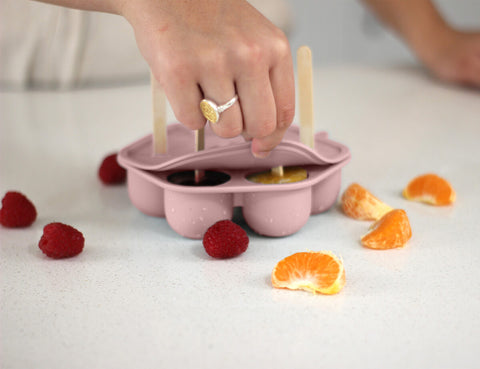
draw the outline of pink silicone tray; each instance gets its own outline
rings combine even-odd
[[[346,146],[330,140],[324,132],[315,134],[315,151],[299,142],[299,128],[294,125],[289,128],[283,140],[267,159],[258,159],[252,156],[249,143],[238,137],[230,139],[218,138],[206,125],[205,134],[205,150],[194,153],[194,132],[177,123],[168,125],[167,135],[168,147],[167,153],[162,155],[153,155],[152,135],[148,135],[122,149],[118,155],[118,161],[127,170],[128,190],[131,201],[141,211],[151,216],[165,217],[170,226],[179,234],[189,238],[200,239],[208,228],[218,220],[231,219],[234,207],[242,207],[243,216],[250,227],[259,234],[276,237],[290,235],[301,229],[311,215],[325,211],[334,204],[340,190],[341,168],[350,160],[350,152]],[[250,174],[269,169],[278,165],[289,166],[301,166],[308,170],[308,179],[299,182],[286,184],[258,184],[245,179]],[[224,173],[229,176],[229,180],[222,184],[202,187],[181,185],[170,182],[168,178],[171,174],[194,169],[211,170]]]

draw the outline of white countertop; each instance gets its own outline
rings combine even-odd
[[[461,368],[479,368],[480,317],[480,92],[441,84],[413,68],[332,67],[315,70],[315,114],[317,130],[327,130],[331,138],[349,146],[353,159],[343,170],[342,190],[352,182],[359,182],[391,206],[407,210],[414,236],[404,249],[378,251],[366,249],[358,242],[370,224],[345,217],[336,207],[323,214],[312,216],[299,232],[287,238],[264,238],[250,232],[250,247],[242,256],[228,260],[212,260],[203,250],[202,242],[183,238],[171,230],[164,219],[146,217],[130,204],[125,186],[105,187],[96,178],[101,159],[150,131],[150,86],[60,92],[0,93],[0,193],[15,189],[26,194],[37,206],[38,218],[28,229],[0,229],[0,363],[2,368]],[[291,253],[308,250],[330,250],[343,257],[348,282],[338,295],[326,296],[271,288],[270,275],[275,263]],[[405,201],[400,192],[410,179],[425,172],[435,172],[450,180],[457,192],[457,201],[452,207],[436,207]],[[37,246],[44,225],[57,220],[78,228],[86,238],[85,249],[78,257],[58,261],[45,257]]]

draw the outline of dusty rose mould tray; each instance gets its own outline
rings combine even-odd
[[[299,129],[296,125],[290,127],[283,140],[266,160],[254,158],[250,151],[250,144],[240,137],[229,139],[218,138],[206,125],[205,134],[205,151],[194,152],[194,132],[177,123],[168,125],[167,134],[168,149],[166,154],[153,155],[152,135],[148,135],[122,149],[118,156],[118,161],[127,171],[128,190],[131,202],[142,212],[152,216],[165,217],[170,226],[179,234],[189,238],[200,239],[209,226],[219,220],[232,218],[234,207],[242,207],[243,216],[250,227],[257,233],[268,236],[285,236],[295,233],[306,223],[310,215],[320,213],[328,209],[335,203],[341,185],[341,168],[350,160],[350,153],[347,147],[328,138],[325,132],[315,134],[315,150],[311,149],[299,142]],[[279,165],[304,167],[308,173],[308,178],[299,182],[283,184],[261,184],[248,181],[247,176]],[[208,175],[212,174],[220,184],[205,186],[191,186],[182,184],[182,177],[196,169],[207,170]]]

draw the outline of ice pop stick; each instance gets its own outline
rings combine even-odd
[[[311,148],[314,148],[314,128],[313,105],[313,84],[312,61],[312,56],[310,48],[307,46],[301,46],[297,51],[297,68],[298,80],[299,102],[300,134],[300,141],[305,145]]]
[[[204,150],[205,143],[204,136],[204,128],[195,131],[195,152],[199,151]],[[202,180],[205,175],[205,171],[203,170],[196,169],[194,172],[194,177],[195,183],[198,183]]]
[[[278,166],[271,169],[271,173],[275,176],[279,177],[283,177],[284,175],[284,171],[283,166]]]
[[[164,91],[152,73],[151,74],[151,85],[152,101],[153,123],[153,148],[154,154],[165,154],[167,150],[166,111],[166,99]]]
[[[297,64],[298,84],[299,94],[300,116],[300,141],[307,146],[314,149],[314,130],[313,107],[313,83],[312,60],[311,49],[307,46],[301,46],[297,51]],[[279,166],[271,169],[272,175],[283,177],[284,173],[283,166]]]

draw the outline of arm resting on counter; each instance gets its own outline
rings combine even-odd
[[[431,70],[434,75],[446,81],[476,86],[480,87],[480,31],[474,32],[461,31],[454,28],[445,20],[430,0],[363,0],[373,11],[382,20],[388,25],[406,42],[422,63]]]

